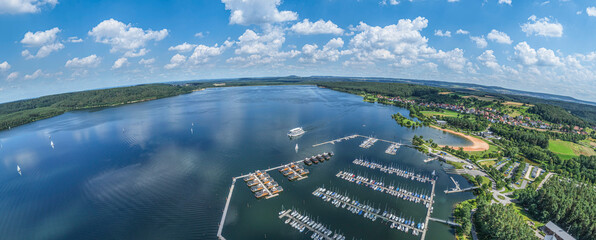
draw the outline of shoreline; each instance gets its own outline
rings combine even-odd
[[[489,149],[490,148],[489,144],[482,140],[462,133],[447,129],[445,129],[432,125],[429,126],[431,127],[446,132],[463,137],[472,142],[474,144],[471,146],[463,146],[463,150],[466,151],[484,151]],[[458,149],[460,147],[454,146],[449,146],[454,149]],[[444,147],[446,145],[439,145],[440,147]]]

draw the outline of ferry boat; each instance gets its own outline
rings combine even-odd
[[[304,134],[306,132],[301,128],[303,127],[298,127],[290,130],[289,131],[287,135],[291,138],[300,136]]]

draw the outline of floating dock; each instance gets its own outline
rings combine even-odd
[[[353,162],[354,164],[372,169],[379,169],[381,172],[402,177],[411,180],[413,180],[425,183],[431,183],[436,180],[432,178],[418,174],[412,171],[403,170],[392,166],[386,166],[376,163],[360,159],[355,159]]]
[[[397,150],[399,149],[400,145],[395,143],[392,143],[385,151],[386,154],[395,155],[396,155]]]
[[[301,232],[307,230],[313,233],[311,236],[312,239],[341,240],[346,240],[345,236],[344,236],[329,229],[322,224],[316,221],[310,217],[305,214],[302,214],[295,210],[286,210],[279,213],[279,218],[282,219],[287,218],[284,223],[288,224],[296,229]]]
[[[285,165],[283,168],[279,169],[280,173],[281,173],[288,178],[288,180],[292,181],[296,181],[305,179],[309,176],[306,175],[309,174],[309,171],[304,169],[304,168],[295,163],[290,163],[292,164]]]
[[[283,191],[283,188],[278,185],[266,172],[264,173],[258,170],[257,171],[244,178],[250,188],[251,186],[251,191],[255,192],[255,197],[258,198],[263,198],[263,197],[267,199],[275,197],[279,195],[279,192]]]
[[[422,203],[428,208],[432,206],[431,196],[426,195],[413,192],[397,187],[391,186],[385,186],[384,182],[377,181],[364,177],[353,174],[348,172],[340,171],[336,176],[347,181],[353,182],[359,185],[363,185],[375,190],[409,201],[417,203]],[[434,182],[433,185],[434,188]]]
[[[368,149],[369,148],[373,146],[378,140],[378,139],[370,137],[370,138],[367,139],[362,142],[359,146],[362,148]]]
[[[426,226],[421,223],[417,223],[409,219],[403,218],[388,212],[387,210],[381,213],[381,209],[372,207],[372,206],[364,204],[347,196],[342,195],[327,189],[321,187],[314,191],[313,195],[318,197],[327,202],[331,202],[336,207],[345,209],[355,214],[360,215],[373,221],[380,219],[385,221],[391,223],[390,228],[395,228],[407,233],[412,229],[412,234],[417,236]]]

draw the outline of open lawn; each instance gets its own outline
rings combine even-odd
[[[445,110],[443,111],[445,112],[429,111],[421,111],[422,114],[427,117],[436,116],[454,117],[457,117],[458,115],[458,113],[453,111]]]
[[[490,161],[485,161],[478,163],[481,165],[486,167],[495,165],[496,163],[496,161],[492,160]]]
[[[596,155],[596,152],[592,148],[571,142],[560,140],[550,140],[548,149],[563,159],[570,159],[577,156],[582,155],[589,156]]]
[[[529,221],[533,223],[533,227],[532,225],[530,225],[533,229],[537,229],[545,225],[545,224],[535,220],[536,219],[531,218],[525,210],[518,205],[517,204],[513,204],[513,206],[515,210],[525,221]]]

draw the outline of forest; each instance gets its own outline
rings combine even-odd
[[[537,104],[526,110],[530,113],[536,114],[546,121],[558,124],[566,124],[574,126],[579,126],[584,127],[587,125],[586,122],[564,110],[563,108],[551,105],[545,104]]]
[[[532,188],[528,188],[515,192],[520,203],[533,217],[542,222],[552,221],[562,228],[567,229],[570,234],[578,239],[596,239],[596,190],[593,185],[588,185],[574,181],[555,177],[547,182],[542,188],[537,191]]]
[[[7,129],[39,120],[59,115],[69,111],[102,107],[112,106],[173,96],[191,92],[194,88],[185,86],[181,86],[166,84],[152,84],[127,87],[77,92],[53,95],[32,99],[0,104],[0,130]]]
[[[515,212],[514,208],[510,205],[492,204],[485,202],[479,202],[476,212],[474,215],[473,219],[479,239],[484,240],[490,240],[494,239],[505,240],[515,240],[538,239],[531,228],[527,225],[521,216]]]

